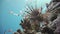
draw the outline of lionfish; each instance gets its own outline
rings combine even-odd
[[[35,5],[35,8],[33,6],[30,6],[27,4],[27,7],[26,10],[24,11],[25,12],[28,14],[24,16],[24,15],[22,15],[24,17],[23,20],[21,20],[21,23],[19,25],[22,26],[23,32],[24,34],[36,34],[38,32],[40,33],[41,31],[45,33],[45,28],[50,23],[48,21],[49,12],[46,12],[46,14],[42,14],[42,7],[41,8],[37,8],[37,4]],[[46,29],[46,32],[47,32],[47,29],[48,29],[49,32],[51,32],[52,30],[49,28]],[[15,13],[11,12],[13,14],[18,16],[20,16],[20,14],[15,14]],[[16,31],[21,33],[20,29],[19,31]],[[49,29],[50,29],[51,31],[49,31]],[[25,14],[25,13],[22,13]],[[43,30],[42,29],[43,28]],[[47,6],[48,7],[48,6]],[[28,11],[27,11],[28,10]],[[41,23],[42,22],[42,23]],[[41,25],[42,25],[42,26]]]

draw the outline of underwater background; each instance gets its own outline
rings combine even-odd
[[[38,8],[41,7],[43,8],[42,13],[45,13],[46,7],[46,3],[48,3],[52,0],[0,0],[0,34],[4,34],[5,30],[6,32],[6,34],[12,34],[13,31],[14,33],[17,29],[21,29],[23,32],[23,30],[19,24],[21,19],[24,18],[22,16],[18,16],[10,14],[9,12],[12,11],[18,14],[19,14],[19,13],[22,9],[23,13],[27,2],[29,5],[33,5],[33,7],[35,2],[33,1],[37,1],[37,4]],[[7,31],[9,30],[13,30],[11,32]],[[32,2],[32,4],[30,3],[28,2]],[[21,14],[20,13],[20,15],[21,15]]]

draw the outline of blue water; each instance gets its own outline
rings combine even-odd
[[[25,8],[26,4],[25,5],[26,1],[27,0],[0,0],[0,34],[4,34],[4,32],[10,29],[12,29],[13,33],[14,32],[18,29],[21,29],[22,30],[21,26],[19,25],[20,21],[22,18],[22,16],[16,16],[9,14],[9,11],[14,11],[15,13],[19,13],[19,11]],[[45,13],[46,7],[45,3],[47,2],[48,3],[51,1],[49,0],[43,0],[45,1],[41,0],[42,1],[38,0],[41,1],[37,3],[39,3],[38,6],[42,6],[43,8],[43,13]],[[6,34],[12,34],[12,32],[6,32]],[[30,0],[32,1],[34,0]],[[28,0],[28,2],[29,2],[29,1]]]

